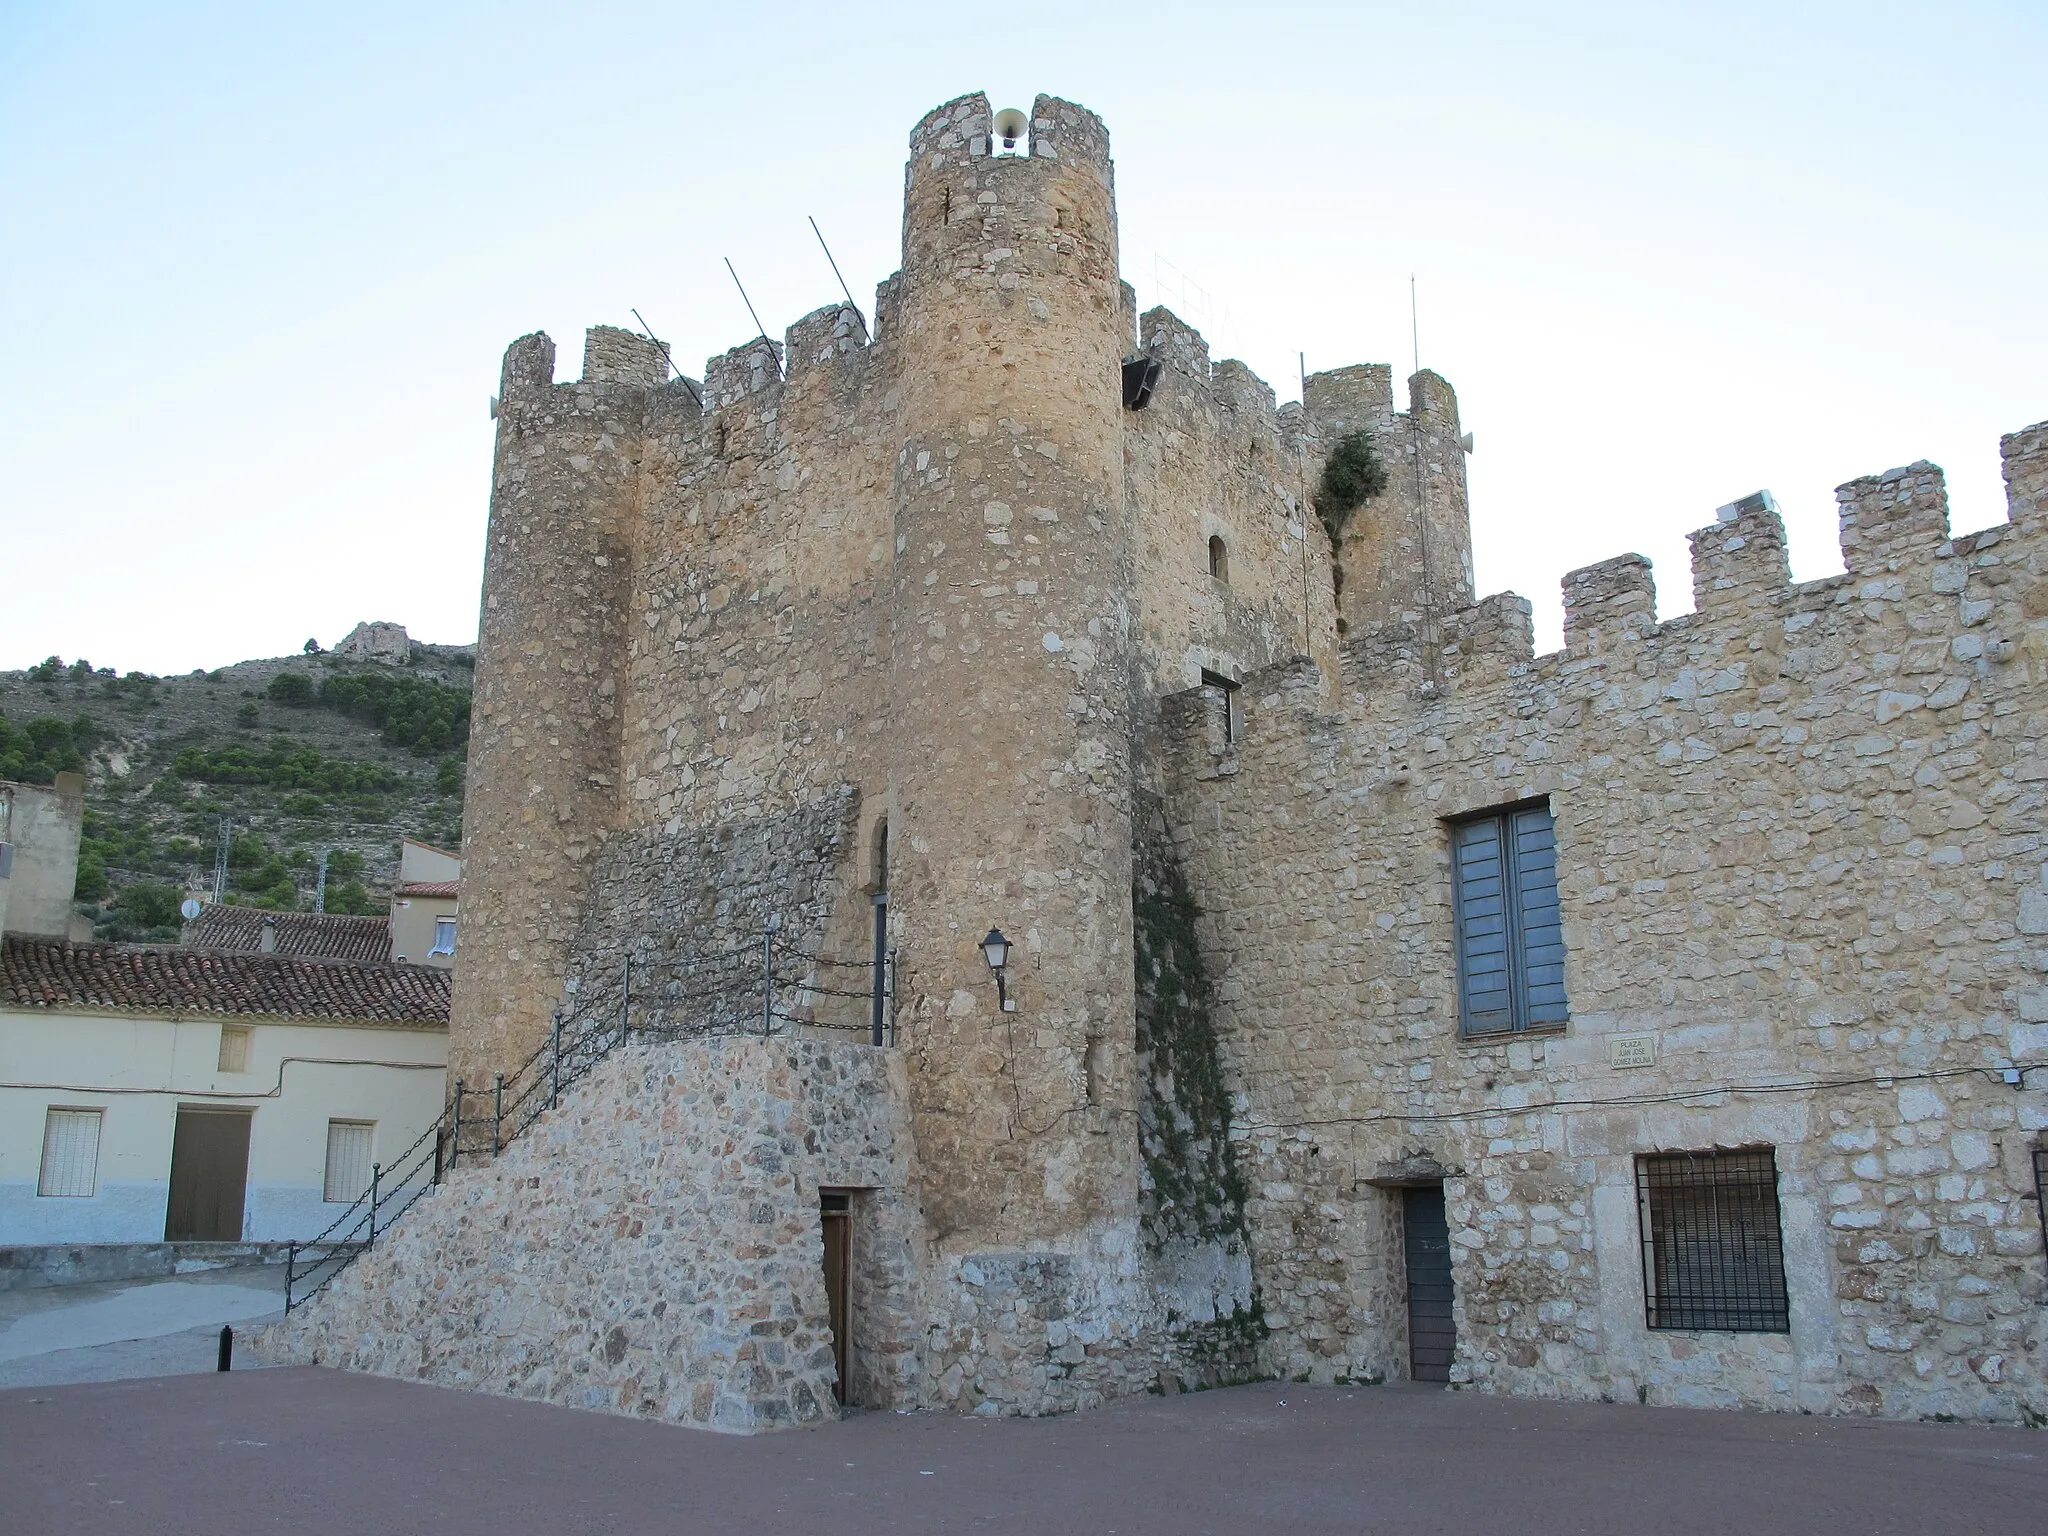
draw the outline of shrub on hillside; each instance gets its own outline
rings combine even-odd
[[[90,749],[99,738],[99,729],[89,717],[81,715],[70,721],[54,716],[42,716],[17,726],[0,713],[0,778],[19,782],[47,784],[60,772],[83,772]]]
[[[182,891],[166,883],[142,882],[122,889],[114,904],[128,924],[144,929],[176,928],[180,923],[179,907],[183,899]]]
[[[387,792],[400,786],[400,776],[376,764],[359,759],[325,758],[317,751],[281,737],[259,747],[237,744],[186,747],[174,758],[173,771],[182,778],[208,783],[262,785],[282,789],[355,794]]]
[[[312,680],[304,674],[286,670],[273,678],[266,689],[266,696],[275,703],[295,708],[307,707],[315,701],[316,692]]]
[[[411,749],[418,756],[429,756],[467,742],[471,699],[470,693],[413,676],[375,672],[351,672],[329,677],[321,683],[318,696],[322,705],[379,727],[387,744]]]

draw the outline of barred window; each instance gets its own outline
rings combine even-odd
[[[1647,1321],[1652,1329],[1790,1332],[1774,1148],[1638,1156],[1636,1161]]]
[[[1546,802],[1500,810],[1451,825],[1461,1033],[1480,1035],[1562,1026],[1570,1018],[1564,992],[1564,955],[1557,888],[1554,821]]]
[[[372,1175],[374,1122],[330,1120],[323,1198],[327,1203],[352,1203],[368,1190]]]
[[[52,1108],[47,1111],[44,1142],[37,1191],[39,1197],[65,1197],[92,1198],[96,1192],[97,1159],[103,1111]]]
[[[2048,1137],[2044,1137],[2033,1153],[2033,1163],[2036,1182],[2037,1213],[2040,1217],[2043,1233],[2044,1245],[2048,1245]]]

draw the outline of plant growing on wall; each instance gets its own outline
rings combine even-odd
[[[1371,432],[1359,428],[1340,437],[1323,467],[1313,503],[1335,550],[1341,543],[1342,531],[1351,513],[1371,497],[1381,494],[1388,484],[1388,470],[1377,453]]]

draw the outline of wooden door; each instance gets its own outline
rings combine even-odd
[[[243,1110],[179,1107],[176,1118],[165,1235],[165,1241],[241,1241],[252,1112]]]
[[[843,1195],[836,1198],[842,1203],[836,1209],[828,1205],[821,1211],[824,1254],[824,1274],[836,1370],[834,1400],[843,1406],[848,1400],[850,1327],[848,1286],[850,1247],[850,1214]]]
[[[1455,1353],[1456,1338],[1452,1307],[1453,1285],[1444,1191],[1440,1184],[1403,1189],[1404,1241],[1407,1279],[1411,1377],[1418,1381],[1447,1382]]]

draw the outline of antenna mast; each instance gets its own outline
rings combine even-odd
[[[865,320],[853,299],[849,288],[834,259],[814,217],[806,215],[808,219],[846,298],[848,307],[853,311],[861,324],[864,336],[869,335]]]
[[[729,258],[724,259],[730,273],[752,318],[754,318],[760,338],[769,345],[770,356],[774,356],[774,347],[767,334]],[[778,375],[780,372],[780,363],[778,359]]]
[[[231,820],[222,815],[218,820],[218,839],[213,880],[213,903],[218,904],[223,902],[226,890],[231,832]]]

